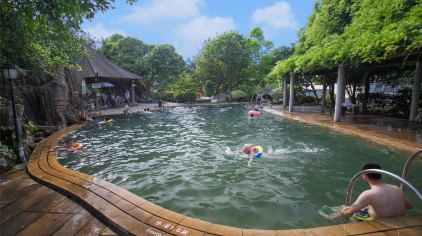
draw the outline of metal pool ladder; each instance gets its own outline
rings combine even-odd
[[[417,189],[406,180],[408,171],[409,168],[414,159],[421,153],[422,153],[422,149],[420,149],[410,156],[406,162],[403,171],[402,177],[388,171],[377,169],[369,169],[361,171],[354,176],[350,181],[348,187],[346,199],[346,206],[349,206],[351,203],[352,192],[354,185],[356,181],[361,175],[371,173],[377,173],[387,175],[394,178],[398,180],[403,184],[410,188],[418,197],[421,201],[422,200],[422,196]]]

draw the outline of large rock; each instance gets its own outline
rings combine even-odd
[[[70,96],[74,91],[69,90],[68,82],[63,74],[53,78],[49,83],[39,86],[25,86],[25,114],[27,118],[33,121],[38,125],[43,126],[52,126],[65,127],[69,124],[77,122],[78,118],[77,110],[74,105],[70,104]],[[78,103],[81,101],[72,97],[72,103]]]
[[[215,98],[217,101],[217,103],[223,103],[228,101],[228,97],[227,94],[223,93],[219,93],[221,94],[217,94],[215,97]]]

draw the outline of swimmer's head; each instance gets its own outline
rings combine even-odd
[[[242,147],[241,151],[246,154],[249,154],[251,149],[252,149],[253,145],[254,144],[246,144]]]
[[[67,139],[65,143],[66,143],[66,146],[73,146],[71,145],[75,142],[74,141],[72,138],[68,138],[70,139]]]
[[[371,162],[366,162],[368,163],[364,163],[361,168],[362,170],[371,169],[381,169],[381,166],[379,164]],[[378,180],[382,179],[381,178],[381,174],[377,173],[367,173],[369,174],[365,174],[369,179]]]

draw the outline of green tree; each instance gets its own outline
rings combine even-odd
[[[100,11],[105,11],[111,8],[111,4],[115,0],[76,0],[71,2],[64,0],[51,1],[15,0],[1,0],[0,15],[1,22],[0,27],[0,64],[3,64],[6,57],[14,64],[24,68],[52,74],[57,73],[57,68],[66,67],[71,67],[75,65],[75,59],[83,53],[79,36],[83,33],[80,27],[84,19],[89,19],[93,18],[94,14]],[[133,0],[127,0],[127,2],[133,2]]]
[[[247,77],[252,78],[256,81],[256,83],[262,85],[260,86],[265,86],[265,79],[267,75],[271,70],[274,65],[272,60],[271,51],[273,44],[271,41],[266,41],[264,37],[263,32],[260,28],[256,27],[250,31],[248,41],[248,47],[250,51],[251,55],[251,62],[248,68],[248,73]]]
[[[145,44],[140,40],[130,37],[125,37],[119,34],[115,34],[102,41],[102,46],[98,50],[99,52],[112,61],[123,68],[135,74],[142,76],[147,74],[148,69],[148,62],[147,58],[154,46]]]
[[[164,44],[166,45],[159,45],[154,47],[148,55],[147,59],[148,65],[148,71],[144,78],[149,88],[153,88],[154,87],[161,90],[165,88],[169,84],[175,82],[176,80],[183,71],[185,66],[185,63],[182,56],[177,53],[172,45]]]
[[[251,56],[247,41],[243,36],[236,32],[231,31],[219,35],[214,39],[205,41],[200,54],[195,57],[194,60],[196,67],[196,72],[200,79],[204,82],[208,79],[214,83],[215,93],[226,91],[229,96],[231,96],[231,92],[234,86],[241,78],[249,64]]]

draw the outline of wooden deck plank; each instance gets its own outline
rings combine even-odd
[[[117,234],[109,228],[107,227],[99,234],[102,236],[117,236]]]
[[[75,214],[67,221],[53,234],[54,236],[69,235],[77,235],[85,226],[89,221],[93,219],[92,215],[86,212],[85,213],[81,213]],[[95,235],[99,235],[99,232],[98,234]]]
[[[368,222],[355,222],[357,223],[349,224],[345,224],[337,225],[345,231],[350,235],[362,234],[364,233],[377,232],[378,230],[378,229]]]
[[[348,235],[347,232],[340,227],[336,225],[332,226],[330,226],[314,228],[309,229],[309,232],[313,235],[319,236],[334,235],[339,235],[337,236],[344,235]]]
[[[13,170],[9,171],[0,175],[0,180],[2,179],[6,179],[10,180],[15,179],[30,179],[28,175],[24,172],[19,170]]]
[[[10,180],[4,183],[4,185],[0,186],[0,196],[4,196],[9,194],[12,192],[36,183],[34,180],[30,179],[12,179],[14,180]]]
[[[45,212],[49,211],[64,201],[67,197],[63,195],[56,192],[52,192],[54,193],[50,194],[41,200],[36,203],[38,204],[35,204],[27,208],[26,211],[38,211]]]
[[[176,212],[165,209],[164,210],[159,212],[156,214],[157,216],[170,221],[174,222],[178,224],[186,218],[186,216]]]
[[[34,181],[33,184],[28,185],[24,187],[8,193],[9,194],[1,194],[0,197],[0,202],[3,203],[7,203],[6,205],[10,203],[12,203],[24,197],[27,197],[29,193],[41,187],[39,184]]]
[[[44,213],[42,212],[21,212],[21,213],[12,218],[8,221],[0,226],[0,235],[3,236],[11,236],[15,235],[34,222],[44,215]]]
[[[158,229],[145,224],[140,224],[130,230],[130,232],[134,235],[151,235],[163,236],[167,236],[171,235],[167,233]]]
[[[178,225],[178,224],[156,216],[152,216],[154,217],[149,218],[145,223],[160,230],[168,233],[169,232]]]
[[[265,236],[276,236],[276,231],[274,230],[265,230],[249,229],[243,229],[243,236],[252,236],[256,235]]]
[[[402,228],[418,226],[422,226],[422,215],[418,215],[416,216],[406,216],[390,218],[379,219],[379,220],[369,222],[370,224],[379,230],[395,229]]]
[[[298,236],[313,235],[308,231],[310,230],[298,229],[294,229],[292,230],[277,230],[276,232],[276,236]]]
[[[94,236],[99,235],[104,231],[106,227],[97,219],[96,218],[92,218],[77,235],[78,236]]]
[[[226,235],[241,236],[242,234],[242,229],[229,226],[215,224],[211,224],[207,231],[208,232],[212,234],[222,235]]]
[[[420,226],[418,227],[413,227],[401,229],[395,230],[397,231],[392,231],[392,234],[389,234],[390,231],[385,232],[386,234],[390,236],[394,235],[407,236],[421,236],[422,234],[422,227]]]
[[[121,199],[121,200],[114,203],[113,205],[114,205],[123,211],[126,212],[130,211],[132,209],[137,208],[139,207],[137,207],[131,203],[125,200],[126,199]]]
[[[65,200],[55,207],[48,212],[55,213],[79,213],[85,210],[81,207],[81,206],[70,199],[68,198],[65,199]]]
[[[204,235],[204,232],[195,230],[193,229],[182,226],[179,225],[170,231],[171,234],[181,236],[200,236]]]
[[[64,214],[50,213],[46,213],[32,224],[30,225],[16,235],[22,236],[26,235],[30,236],[37,235],[51,235],[53,234],[65,224],[73,215],[74,214]]]
[[[151,213],[147,212],[144,210],[140,208],[133,208],[126,213],[130,214],[133,217],[138,219],[139,221],[144,222],[145,222],[153,216]]]
[[[43,186],[32,192],[31,193],[30,197],[26,197],[14,202],[13,204],[10,204],[2,209],[1,210],[2,216],[0,219],[0,224],[4,223],[25,210],[43,199],[49,195],[54,193],[55,192],[51,190],[44,186]]]
[[[211,225],[211,223],[209,222],[194,218],[190,217],[187,217],[183,219],[179,224],[183,225],[188,226],[191,228],[195,229],[199,231],[202,231],[207,232],[208,229]]]

